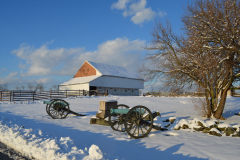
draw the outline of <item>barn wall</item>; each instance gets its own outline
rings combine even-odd
[[[65,86],[61,85],[59,87],[60,90],[80,90],[78,89],[83,90],[84,89],[85,90],[89,90],[89,83],[83,83],[85,84],[80,84],[66,85]]]
[[[106,90],[104,91],[108,90],[108,94],[112,95],[116,95],[131,96],[139,96],[139,89],[130,89],[118,88],[102,87],[97,87],[98,90]]]
[[[116,88],[108,88],[108,93],[112,95],[119,95],[134,96],[138,96],[139,94],[139,90],[137,89],[130,89]]]
[[[119,95],[134,96],[138,96],[139,94],[139,89],[143,89],[144,87],[143,83],[145,82],[143,80],[131,79],[118,77],[106,76],[101,76],[97,78],[93,80],[92,79],[89,83],[70,85],[60,85],[59,88],[61,90],[85,90],[89,90],[90,86],[96,87],[96,89],[101,91],[104,90],[104,91],[108,90],[108,93],[112,95]]]
[[[75,75],[74,78],[78,77],[82,77],[96,75],[100,75],[100,73],[98,71],[97,72],[95,68],[91,66],[88,62],[85,62],[78,71]]]
[[[136,89],[143,89],[144,87],[144,81],[142,80],[132,79],[117,77],[106,76],[102,76],[98,78],[93,80],[94,81],[89,82],[89,85],[92,86],[106,87],[113,88],[119,88]]]

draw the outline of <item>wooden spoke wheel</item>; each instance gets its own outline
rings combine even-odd
[[[49,104],[47,104],[46,107],[46,111],[49,116],[51,115],[48,113],[49,108]]]
[[[49,104],[51,105],[46,106],[47,112],[53,119],[64,119],[69,113],[69,105],[66,101],[59,99],[55,99]]]
[[[124,121],[125,127],[127,132],[131,137],[136,139],[145,137],[150,133],[153,126],[153,117],[151,112],[147,107],[143,106],[135,106],[129,111],[125,118],[125,123]]]
[[[111,114],[110,112],[109,119],[109,123],[112,129],[116,131],[125,132],[125,128],[124,124],[125,116],[127,115],[121,114],[115,114],[117,113]],[[126,109],[130,108],[128,106],[123,104],[119,104],[115,109]]]
[[[50,104],[47,104],[46,107],[46,111],[49,116],[50,116],[50,115],[48,111],[49,111],[49,108]],[[53,99],[50,101],[61,100],[59,99]]]

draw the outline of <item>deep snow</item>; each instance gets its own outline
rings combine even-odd
[[[19,152],[28,157],[33,157],[36,159],[101,159],[126,159],[130,160],[135,159],[225,159],[237,159],[240,155],[239,151],[240,147],[240,138],[230,137],[225,136],[221,137],[212,136],[199,132],[193,132],[193,130],[181,130],[175,131],[171,126],[169,131],[158,131],[153,129],[147,138],[139,139],[132,139],[125,133],[113,131],[110,126],[102,126],[89,124],[91,117],[95,116],[99,108],[99,100],[117,100],[119,104],[125,104],[131,107],[138,105],[143,105],[147,107],[152,111],[159,111],[162,117],[155,120],[158,125],[163,125],[161,119],[176,117],[179,121],[191,120],[197,119],[204,120],[194,109],[191,103],[192,98],[186,97],[179,98],[157,97],[139,97],[109,96],[107,97],[81,97],[64,99],[70,103],[70,109],[81,114],[88,114],[84,117],[70,115],[65,119],[52,119],[46,114],[45,106],[42,101],[32,102],[8,102],[0,103],[0,141]],[[224,111],[224,117],[228,119],[224,122],[231,125],[239,125],[240,116],[233,115],[240,111],[239,102],[240,98],[228,97],[226,107]]]

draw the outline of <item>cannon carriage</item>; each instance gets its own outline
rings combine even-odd
[[[127,105],[122,104],[118,105],[117,105],[116,109],[111,108],[109,118],[109,123],[112,129],[116,131],[125,132],[125,130],[128,134],[128,135],[135,139],[142,138],[146,137],[151,131],[153,127],[153,120],[156,116],[156,114],[153,115],[152,113],[147,107],[143,106],[136,106],[130,109]]]
[[[137,139],[146,137],[151,131],[153,127],[154,128],[158,130],[167,130],[164,128],[159,127],[153,125],[153,120],[156,116],[160,116],[160,112],[156,112],[152,113],[147,107],[139,105],[132,108],[129,108],[129,106],[122,104],[117,105],[117,101],[111,101],[107,102],[101,101],[100,102],[104,102],[102,108],[100,105],[100,108],[104,109],[102,120],[106,118],[104,117],[108,117],[108,122],[111,127],[114,131],[124,132],[128,132],[126,133],[133,138]],[[70,104],[64,100],[60,99],[53,99],[49,101],[44,101],[43,104],[46,104],[46,111],[48,115],[54,119],[62,119],[66,118],[69,113],[73,114],[77,116],[86,116],[70,110]]]
[[[64,100],[60,99],[53,99],[49,101],[44,101],[43,104],[46,104],[46,111],[48,115],[54,119],[62,119],[66,118],[69,113],[73,114],[77,116],[86,116],[75,112],[69,109],[71,108],[69,106],[70,104]]]

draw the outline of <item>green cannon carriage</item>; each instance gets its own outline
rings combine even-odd
[[[109,123],[110,125],[113,130],[123,132],[127,132],[129,136],[136,139],[145,137],[150,133],[152,128],[153,128],[153,115],[149,109],[147,107],[143,106],[136,106],[130,109],[127,105],[121,104],[114,109],[110,109]]]
[[[69,109],[71,108],[69,106],[70,104],[64,100],[60,99],[53,99],[49,101],[44,101],[43,104],[47,104],[46,106],[46,110],[47,114],[53,118],[54,119],[62,119],[66,118],[66,117],[69,113],[79,116],[86,116],[75,112]]]
[[[123,132],[127,132],[129,136],[136,139],[145,137],[151,132],[152,128],[154,128],[158,130],[165,130],[167,129],[159,127],[153,125],[153,120],[156,116],[160,116],[159,112],[152,113],[147,107],[139,105],[134,107],[130,109],[127,105],[121,104],[110,109],[109,116],[109,124],[113,130]],[[81,116],[86,116],[81,114],[74,112],[70,110],[69,103],[63,100],[59,99],[53,99],[49,101],[44,101],[43,104],[47,104],[46,107],[46,113],[54,119],[62,119],[66,118],[69,113],[76,114],[74,115]]]

